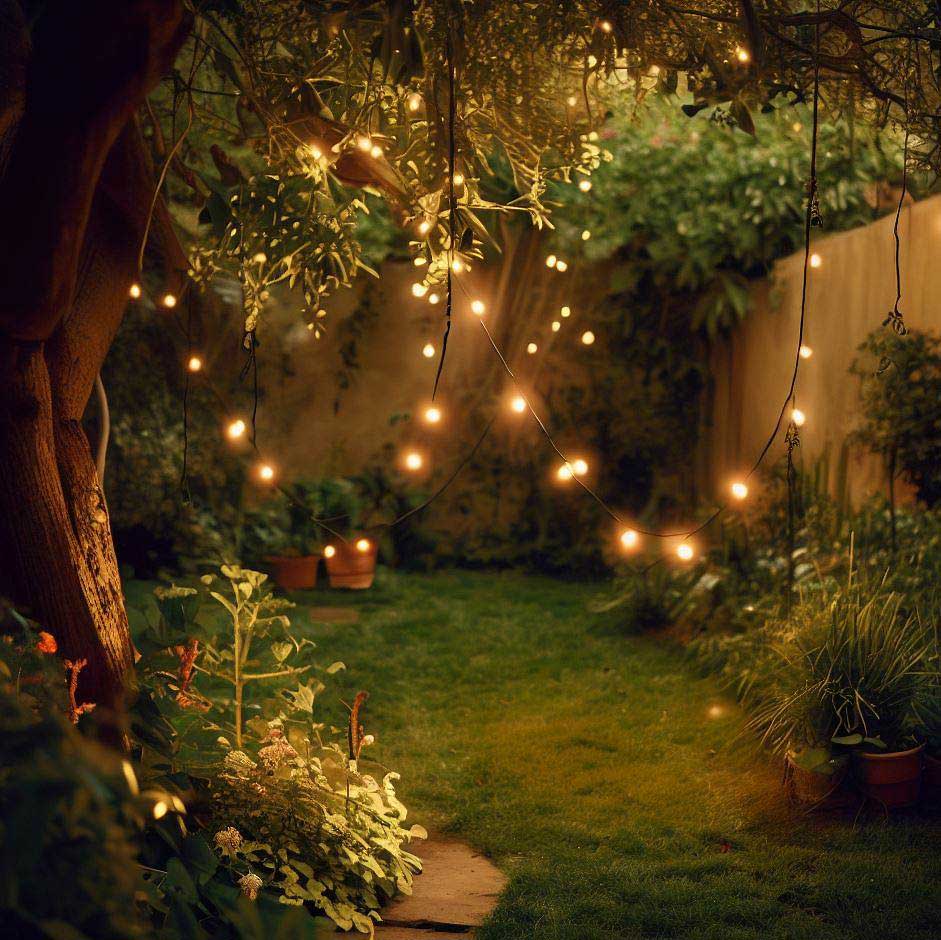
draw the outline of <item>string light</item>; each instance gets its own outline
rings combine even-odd
[[[693,546],[687,542],[682,542],[677,546],[676,553],[678,558],[682,561],[688,561],[692,560],[695,554]]]
[[[422,355],[426,358],[430,359],[434,357],[436,352],[435,346],[429,342],[423,347],[422,351]]]
[[[740,47],[736,47],[736,58],[740,63],[745,64],[749,62],[751,58],[750,54],[747,49]]]
[[[582,240],[585,241],[589,240],[591,237],[591,231],[587,229],[582,231],[581,236]]]
[[[572,466],[566,462],[559,467],[556,473],[557,477],[560,481],[567,482],[573,478],[574,474]]]
[[[571,314],[571,310],[569,306],[562,306],[560,313],[562,318],[568,318]]]
[[[203,363],[200,357],[194,355],[189,358],[187,365],[188,370],[194,373],[199,372],[202,368]]]
[[[325,547],[323,552],[324,558],[333,558],[336,554],[336,548],[331,544]]]
[[[435,406],[429,406],[424,413],[424,420],[430,424],[436,424],[441,421],[442,415],[441,409]]]
[[[806,416],[804,412],[797,408],[793,408],[791,414],[791,419],[795,426],[802,427],[806,421]]]
[[[552,321],[551,328],[553,332],[558,332],[561,327],[560,321]]]
[[[413,260],[413,264],[418,267],[423,266],[427,264],[427,258],[423,255],[417,255]]]
[[[323,155],[321,150],[318,146],[314,145],[310,145],[309,151],[314,160],[319,161]]]
[[[587,346],[592,345],[595,341],[595,336],[592,331],[588,330],[583,333],[581,339],[582,343]]]
[[[600,30],[606,33],[611,33],[613,29],[611,22],[606,20],[602,20],[598,25]]]
[[[236,419],[227,426],[226,433],[229,438],[233,440],[237,440],[243,436],[246,430],[246,425],[243,419]]]
[[[538,350],[538,345],[534,342],[530,342],[527,346],[527,353],[531,355],[535,354]]]
[[[416,298],[422,298],[427,294],[428,290],[427,285],[417,282],[412,284],[411,291]]]
[[[806,345],[801,345],[799,350],[799,354],[802,359],[808,359],[812,357],[813,353],[812,348]]]
[[[801,122],[794,122],[792,125],[792,130],[796,133],[800,133],[803,128]]]
[[[486,309],[484,303],[478,299],[471,302],[471,309],[474,314],[478,316],[482,316],[485,312]]]
[[[578,186],[581,192],[588,193],[592,188],[592,181],[585,179],[579,182]]]
[[[275,474],[274,468],[269,463],[263,463],[258,466],[257,471],[258,478],[263,482],[269,482],[273,481]]]
[[[640,534],[634,529],[628,528],[621,533],[620,538],[620,542],[623,548],[630,551],[635,549],[639,546],[640,540]]]
[[[383,155],[383,151],[381,147],[376,145],[371,148],[370,153],[373,158],[378,159]]]
[[[572,468],[575,476],[583,476],[587,474],[589,468],[587,462],[583,459],[579,458],[572,462]]]
[[[166,293],[162,299],[162,303],[165,308],[171,309],[175,307],[177,303],[177,297],[172,293]]]
[[[570,95],[567,99],[567,103],[569,107],[575,107],[577,103],[578,99],[575,95]]]
[[[418,452],[412,451],[405,456],[404,463],[407,469],[413,471],[421,470],[424,462],[422,457]]]
[[[737,500],[742,500],[746,499],[749,493],[748,485],[741,481],[736,481],[731,484],[730,489],[732,496]]]
[[[362,553],[368,552],[371,547],[371,544],[369,540],[365,538],[360,538],[355,544],[358,551]]]
[[[513,411],[520,414],[526,411],[526,400],[520,395],[515,395],[510,402],[510,406]]]
[[[552,268],[556,266],[558,260],[555,254],[551,254],[546,257],[545,263],[547,267]]]
[[[428,301],[430,305],[435,305],[439,303],[440,299],[439,295],[436,293],[431,293],[428,297]]]
[[[129,290],[129,294],[130,298],[135,299],[139,299],[141,296],[141,287],[137,282],[130,284]]]
[[[453,177],[453,182],[456,187],[460,187],[464,185],[465,180],[464,176],[460,173],[456,173]]]
[[[451,265],[452,271],[456,273],[461,273],[464,269],[464,264],[460,258],[455,258]]]
[[[371,139],[366,136],[360,136],[357,141],[357,146],[366,153],[371,150],[373,145]]]
[[[419,224],[418,229],[419,233],[423,235],[427,234],[431,228],[431,224],[428,220],[424,220]]]
[[[810,257],[809,262],[811,267],[817,269],[822,266],[822,258],[818,253],[813,253]]]
[[[558,260],[556,264],[556,270],[561,273],[563,273],[567,270],[568,264],[563,260]]]
[[[407,104],[410,111],[417,111],[421,107],[422,101],[421,95],[416,92],[412,92],[407,99]]]

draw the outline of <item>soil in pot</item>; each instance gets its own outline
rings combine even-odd
[[[313,589],[316,584],[319,556],[313,555],[306,556],[268,556],[265,560],[270,570],[271,575],[276,584],[284,590],[292,590]]]
[[[325,561],[330,584],[334,588],[361,589],[369,588],[374,581],[377,555],[377,545],[373,540],[361,538],[353,542],[340,542],[327,546],[324,552]]]
[[[923,754],[924,744],[906,751],[883,753],[854,752],[854,760],[856,775],[864,795],[891,809],[908,807],[917,803],[921,791]]]

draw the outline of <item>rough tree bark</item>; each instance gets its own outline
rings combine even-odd
[[[0,587],[56,635],[64,656],[89,660],[80,678],[78,700],[95,702],[103,712],[119,712],[132,650],[106,507],[91,450],[80,423],[96,376],[120,323],[137,270],[137,253],[154,181],[133,116],[149,92],[170,67],[189,29],[179,0],[50,0],[29,33],[16,0],[0,2],[0,180],[0,563]],[[167,260],[175,267],[186,261],[175,254]]]

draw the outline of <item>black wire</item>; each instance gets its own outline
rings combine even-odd
[[[189,416],[190,360],[192,356],[192,291],[187,294],[187,320],[186,329],[187,351],[187,360],[185,366],[184,385],[182,405],[183,415],[183,445],[181,475],[179,484],[183,495],[184,502],[189,503],[191,499],[188,483],[188,430]]]

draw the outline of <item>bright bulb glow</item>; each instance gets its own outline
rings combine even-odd
[[[381,147],[376,145],[371,148],[370,153],[373,158],[377,159],[383,156],[383,151]]]
[[[333,558],[336,554],[336,550],[335,546],[331,545],[327,545],[324,549],[323,553],[325,558]]]
[[[530,342],[527,346],[527,353],[531,355],[535,354],[538,350],[538,345],[534,342]]]
[[[426,409],[424,413],[424,418],[427,423],[432,424],[436,424],[440,422],[442,417],[442,412],[437,406],[431,406]]]
[[[798,427],[802,427],[806,421],[806,416],[804,412],[797,408],[794,408],[791,413],[791,421]]]
[[[421,94],[415,93],[411,93],[407,99],[408,108],[413,112],[419,110],[422,102]]]
[[[142,293],[140,285],[137,283],[131,283],[129,290],[129,294],[130,298],[135,299],[139,299]]]
[[[575,476],[584,476],[588,471],[588,463],[583,459],[579,458],[572,462],[572,468]]]
[[[191,356],[187,363],[187,367],[190,372],[197,372],[201,370],[203,364],[201,358],[197,356]]]
[[[360,136],[357,141],[357,146],[366,153],[371,150],[373,145],[371,139],[366,136]]]
[[[799,133],[803,130],[803,125],[799,122],[794,122],[792,125],[792,129],[795,133]]]
[[[750,54],[747,49],[741,47],[737,47],[736,52],[736,57],[739,62],[743,64],[748,63],[751,58]]]
[[[241,438],[244,434],[246,430],[246,423],[241,419],[236,419],[229,424],[226,430],[227,436],[231,439],[235,440]]]
[[[737,500],[743,500],[747,498],[749,491],[748,487],[743,481],[736,481],[731,484],[730,490],[733,497]]]
[[[453,182],[456,187],[460,187],[463,186],[465,180],[463,175],[459,173],[455,173],[453,177]]]
[[[599,28],[606,33],[611,33],[613,28],[611,22],[606,20],[602,20],[599,24]]]
[[[710,718],[716,719],[722,717],[724,714],[724,709],[719,705],[715,704],[710,706],[707,713]]]
[[[428,297],[429,304],[435,305],[439,303],[440,299],[439,295],[436,293],[431,293]]]
[[[275,473],[274,469],[270,464],[264,463],[258,467],[257,471],[259,479],[265,482],[270,482],[274,479]]]
[[[589,330],[590,331],[585,331],[582,335],[581,340],[584,345],[592,345],[595,341],[595,336],[593,332]]]
[[[577,103],[578,98],[574,95],[570,95],[567,99],[567,103],[569,107],[574,107]]]
[[[569,463],[565,463],[558,468],[557,473],[557,478],[561,481],[568,481],[572,479],[574,475],[573,468]]]
[[[413,260],[413,264],[419,267],[423,266],[427,264],[427,258],[423,255],[417,255]]]
[[[801,345],[799,352],[801,358],[805,360],[810,358],[813,354],[813,350],[809,346],[805,345]]]
[[[523,413],[526,409],[526,401],[522,396],[518,395],[511,400],[511,407],[514,412],[519,413]]]
[[[553,332],[558,332],[561,327],[560,321],[552,321],[551,328]]]
[[[163,306],[167,308],[174,308],[177,303],[177,299],[175,295],[171,293],[168,293],[163,296],[162,301]]]
[[[585,179],[580,181],[578,185],[581,192],[585,193],[589,192],[592,188],[592,181]]]
[[[810,256],[809,262],[811,267],[817,269],[822,266],[822,258],[819,254],[815,253]]]
[[[564,260],[558,260],[556,266],[556,270],[560,272],[560,273],[564,273],[567,269],[568,265]]]
[[[461,273],[464,269],[464,264],[460,258],[455,258],[451,265],[452,271],[456,273]]]
[[[423,462],[422,456],[416,452],[409,452],[405,458],[405,465],[407,469],[414,471],[421,469]]]
[[[620,536],[620,542],[624,549],[628,550],[632,550],[638,547],[640,539],[639,533],[636,530],[628,528]]]
[[[431,228],[431,223],[426,220],[420,223],[418,227],[419,233],[423,235],[427,234]]]
[[[484,313],[486,308],[483,302],[479,300],[474,300],[471,304],[471,308],[472,312],[478,316],[482,316]]]
[[[422,348],[422,355],[426,358],[434,358],[436,351],[434,344],[428,343]]]
[[[558,259],[554,254],[551,254],[546,257],[545,263],[547,267],[552,268],[556,266]]]
[[[422,298],[428,293],[428,287],[421,283],[415,282],[417,283],[412,284],[411,291],[416,298]]]
[[[562,318],[568,318],[571,314],[571,310],[569,306],[562,306],[560,313]]]
[[[309,147],[309,151],[314,160],[320,160],[322,157],[322,152],[320,148],[314,144]]]
[[[695,553],[693,547],[688,542],[683,542],[677,547],[676,552],[678,558],[683,561],[689,561],[693,559]]]
[[[591,237],[591,231],[587,229],[582,231],[581,236],[582,240],[585,241],[589,240]]]
[[[369,551],[371,544],[369,540],[365,538],[360,538],[356,543],[356,548],[359,552],[364,553]]]

